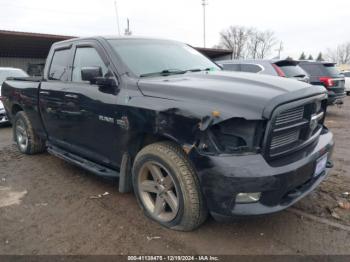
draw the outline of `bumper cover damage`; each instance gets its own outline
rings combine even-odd
[[[316,144],[310,146],[298,154],[297,159],[290,158],[282,160],[284,163],[268,163],[261,154],[255,154],[236,156],[213,156],[200,154],[197,150],[192,150],[189,156],[195,165],[200,181],[202,190],[207,202],[207,206],[216,220],[226,220],[236,216],[260,215],[277,212],[286,208],[292,205],[312,191],[324,180],[327,175],[329,168],[326,168],[319,176],[314,176],[317,159],[327,154],[328,167],[330,167],[332,151],[334,146],[333,137],[332,133],[327,131],[322,134]],[[261,196],[259,200],[253,203],[237,204],[235,200],[238,193],[251,193],[254,192],[261,192]]]

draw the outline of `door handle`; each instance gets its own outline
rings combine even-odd
[[[72,94],[65,94],[65,97],[70,98],[72,98],[77,99],[78,97],[78,95]]]
[[[49,95],[51,93],[48,91],[40,91],[40,94],[45,95]]]

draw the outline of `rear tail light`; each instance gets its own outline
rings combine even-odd
[[[278,75],[278,76],[282,77],[286,77],[285,73],[284,73],[280,67],[275,64],[272,64],[272,65],[276,71]]]
[[[334,80],[332,78],[328,77],[321,77],[319,78],[320,82],[324,84],[326,88],[329,88],[334,86]]]

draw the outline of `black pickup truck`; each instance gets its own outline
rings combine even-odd
[[[6,80],[2,87],[2,100],[13,125],[14,138],[20,151],[26,154],[33,154],[46,151],[101,176],[119,177],[119,192],[133,191],[146,215],[166,227],[178,230],[191,230],[199,226],[206,218],[209,213],[219,220],[226,220],[238,216],[259,215],[280,211],[290,206],[313,190],[325,178],[332,163],[333,135],[323,124],[326,111],[327,93],[323,87],[276,77],[222,71],[218,66],[189,46],[178,42],[158,39],[94,37],[64,41],[53,45],[47,59],[43,79],[17,78]]]

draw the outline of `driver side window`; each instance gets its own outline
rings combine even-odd
[[[100,67],[102,70],[102,75],[104,76],[107,74],[108,70],[106,66],[100,56],[97,52],[95,48],[91,47],[78,47],[76,50],[73,64],[72,81],[73,82],[86,82],[82,80],[81,69],[85,67]]]

